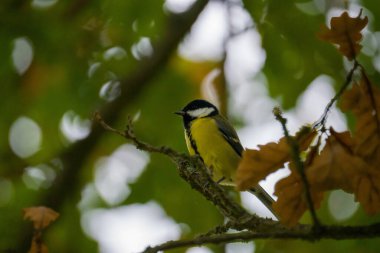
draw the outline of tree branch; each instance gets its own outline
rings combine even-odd
[[[173,160],[179,159],[183,156],[172,149],[164,146],[158,147],[153,146],[147,143],[138,140],[134,134],[131,117],[128,117],[128,121],[127,123],[126,130],[122,131],[115,129],[111,127],[104,121],[99,112],[95,112],[94,117],[95,120],[105,129],[112,132],[117,134],[129,140],[131,140],[136,147],[138,149],[149,152],[160,153],[164,154],[168,156]]]
[[[234,233],[230,233],[207,235],[201,235],[192,239],[184,240],[170,241],[153,247],[149,247],[142,252],[145,253],[155,253],[160,251],[183,247],[198,246],[211,243],[214,244],[238,242],[246,242],[255,239],[298,239],[312,241],[323,239],[331,239],[340,240],[349,239],[372,238],[380,236],[380,222],[369,226],[321,226],[322,233],[315,233],[315,230],[310,226],[301,226],[294,229],[289,229],[282,227],[278,224],[274,225],[270,231],[246,231]]]

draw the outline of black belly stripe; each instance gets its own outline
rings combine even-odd
[[[200,156],[201,160],[203,161],[202,157],[201,157],[197,148],[197,146],[194,139],[193,138],[191,132],[188,130],[186,130],[186,133],[190,141],[191,146],[196,154]]]

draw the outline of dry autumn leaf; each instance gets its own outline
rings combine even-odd
[[[279,143],[271,142],[265,145],[259,145],[259,150],[247,149],[243,152],[243,157],[237,170],[236,178],[237,190],[247,190],[257,185],[259,181],[265,178],[266,176],[283,167],[285,163],[291,159],[291,155],[289,146],[285,137],[279,139]],[[312,132],[310,128],[304,127],[296,135],[296,139],[300,146],[300,150],[305,150],[310,144],[317,133],[313,130]]]
[[[355,196],[356,200],[360,202],[364,209],[367,213],[372,215],[380,212],[380,172],[376,169],[371,167],[364,171],[363,171],[355,189]]]
[[[348,132],[338,133],[330,128],[330,135],[326,141],[326,144],[319,156],[316,156],[312,163],[306,169],[306,174],[310,185],[312,189],[322,192],[335,189],[342,189],[347,192],[354,194],[357,201],[359,201],[368,214],[373,214],[380,211],[380,172],[373,166],[354,153],[355,145],[354,141]]]
[[[355,187],[355,199],[360,202],[366,212],[371,215],[375,214],[380,212],[380,173],[376,168],[370,167],[366,170],[361,172],[359,179]]]
[[[38,230],[41,229],[46,228],[50,223],[54,221],[58,218],[59,214],[53,210],[47,207],[41,206],[37,207],[33,207],[25,208],[23,209],[24,215],[24,219],[27,219],[33,222],[34,229]]]
[[[355,146],[352,147],[352,151],[357,158],[360,159],[366,166],[357,166],[357,169],[360,169],[359,175],[355,183],[353,188],[356,200],[360,202],[363,207],[368,214],[374,214],[380,212],[380,172],[378,165],[380,162],[380,121],[379,117],[380,107],[380,93],[379,89],[371,84],[363,70],[362,74],[363,76],[359,83],[354,84],[351,90],[345,92],[342,97],[341,107],[343,111],[352,111],[356,118],[356,122],[353,139]]]
[[[380,210],[380,174],[375,170],[361,158],[355,155],[353,151],[355,144],[349,132],[337,133],[330,127],[330,135],[327,139],[324,147],[320,154],[316,156],[318,145],[311,150],[305,163],[305,172],[310,186],[309,191],[310,191],[314,207],[319,208],[323,196],[323,192],[334,189],[342,189],[350,193],[354,193],[356,198],[362,205],[367,212],[371,214]],[[290,164],[291,174],[287,177],[282,179],[275,185],[275,194],[278,198],[277,202],[272,206],[283,224],[291,226],[296,224],[308,207],[305,196],[305,187],[298,172],[295,169],[293,163]]]
[[[379,117],[380,107],[380,93],[379,89],[369,83],[369,81],[363,78],[358,84],[354,84],[352,88],[344,93],[341,100],[341,107],[343,111],[351,110],[357,119],[354,134],[354,138],[356,145],[354,152],[357,155],[361,157],[368,163],[374,166],[380,163],[380,121]]]
[[[275,190],[274,195],[278,196],[278,200],[273,204],[273,208],[277,215],[279,216],[281,223],[287,226],[292,226],[296,225],[299,220],[307,209],[308,205],[306,199],[305,191],[305,187],[299,173],[292,162],[289,166],[291,173],[290,175],[278,181],[275,186]],[[308,190],[310,190],[311,195],[313,202],[313,206],[318,209],[323,198],[323,192],[317,191],[312,187]]]
[[[343,14],[339,17],[335,17],[331,18],[330,24],[331,28],[330,29],[324,25],[321,26],[320,31],[317,35],[320,39],[331,43],[339,45],[339,51],[350,60],[354,59],[360,51],[362,46],[358,43],[362,38],[361,30],[367,25],[368,21],[368,17],[361,18],[361,11],[358,16],[354,18],[350,17],[347,12],[343,12]]]
[[[241,161],[237,170],[236,178],[237,190],[245,190],[249,189],[258,184],[259,181],[263,179],[268,175],[273,172],[283,167],[284,163],[290,159],[290,154],[288,145],[285,137],[282,137],[278,143],[272,142],[265,145],[259,145],[259,150],[250,149],[246,149],[243,153],[242,161]]]
[[[354,192],[354,189],[361,171],[367,165],[359,158],[354,156],[352,149],[354,145],[353,141],[349,132],[337,133],[330,127],[330,135],[327,139],[324,147],[320,154],[316,156],[311,165],[306,168],[306,173],[309,183],[315,188],[321,191],[336,189],[342,189],[350,193]]]

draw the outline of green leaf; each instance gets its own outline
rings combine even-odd
[[[342,80],[339,74],[334,70],[339,69],[342,64],[340,56],[335,52],[333,47],[325,45],[314,36],[320,27],[318,26],[324,22],[324,15],[310,15],[302,11],[296,6],[295,2],[289,1],[277,1],[269,0],[267,1],[244,1],[245,6],[251,14],[262,37],[262,45],[266,53],[266,60],[263,72],[267,76],[269,90],[272,97],[280,97],[284,107],[289,108],[295,105],[296,99],[301,92],[303,92],[313,79],[322,74],[330,75],[337,80]]]

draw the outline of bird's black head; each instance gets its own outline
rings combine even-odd
[[[218,109],[214,105],[207,101],[199,99],[192,101],[185,106],[181,111],[175,112],[177,114],[182,116],[183,118],[184,123],[185,127],[188,127],[191,121],[200,118],[208,117],[213,116],[219,114],[219,113]]]

